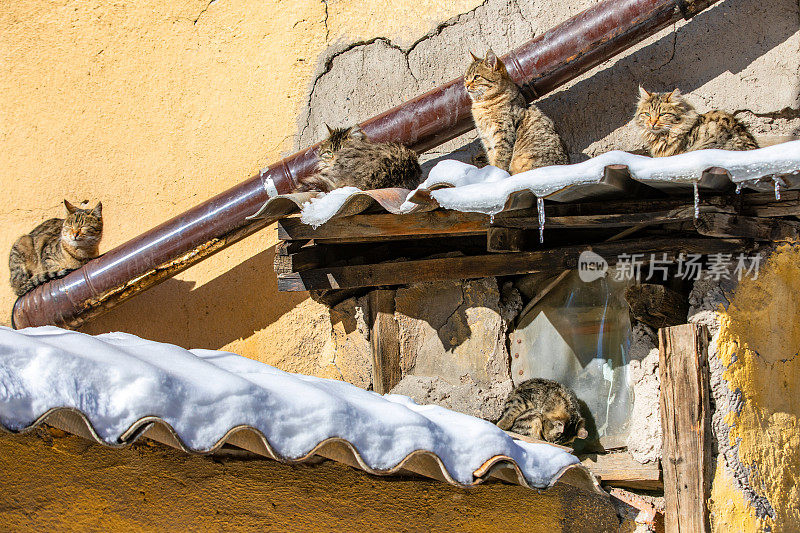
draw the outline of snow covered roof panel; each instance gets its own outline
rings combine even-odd
[[[318,454],[381,475],[405,469],[460,485],[473,485],[491,474],[530,487],[547,487],[559,480],[579,480],[583,487],[593,487],[593,480],[574,456],[553,445],[515,441],[491,423],[433,405],[419,405],[403,395],[381,395],[338,381],[292,374],[231,353],[208,350],[189,350],[119,332],[94,336],[49,326],[16,331],[0,326],[0,426],[16,433],[46,422],[112,447],[126,445],[144,435],[191,452],[207,453],[227,442],[278,460],[301,461]]]
[[[353,187],[342,188],[327,194],[299,193],[270,198],[253,217],[276,218],[300,211],[302,222],[316,227],[333,218],[369,211],[380,211],[399,214],[442,208],[465,212],[476,212],[493,215],[509,210],[532,207],[539,198],[563,203],[593,199],[621,198],[635,194],[638,186],[652,187],[668,194],[690,194],[694,188],[723,192],[734,187],[761,191],[798,188],[800,184],[800,141],[792,141],[750,151],[701,150],[664,158],[654,158],[617,151],[612,151],[577,164],[544,167],[511,176],[505,171],[492,167],[478,168],[458,161],[448,160],[439,162],[416,190],[392,189],[377,191],[361,191]],[[405,194],[405,202],[399,199]]]

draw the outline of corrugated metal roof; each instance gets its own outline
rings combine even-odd
[[[124,432],[118,444],[111,444],[100,438],[85,415],[81,411],[71,408],[55,408],[49,410],[29,426],[20,431],[11,431],[0,425],[0,431],[11,433],[24,433],[46,424],[110,448],[125,448],[142,438],[148,438],[188,453],[205,455],[213,453],[226,444],[233,445],[263,457],[288,463],[313,463],[319,458],[329,459],[362,470],[371,474],[384,476],[413,473],[461,487],[478,486],[491,478],[531,488],[515,461],[510,457],[502,455],[492,456],[474,472],[474,482],[467,484],[461,483],[452,477],[438,455],[426,450],[417,450],[409,454],[391,468],[381,470],[369,467],[354,446],[345,439],[331,438],[320,441],[305,457],[289,458],[280,456],[261,432],[250,426],[236,426],[229,429],[225,436],[208,449],[197,450],[186,445],[172,427],[159,417],[145,417],[140,419]],[[578,489],[605,495],[596,478],[582,464],[574,464],[563,468],[551,483],[550,488],[559,484],[572,486]]]
[[[0,326],[0,429],[19,434],[45,423],[111,448],[126,447],[143,436],[192,454],[210,454],[228,443],[270,459],[293,463],[309,462],[321,456],[378,475],[411,472],[459,486],[474,486],[492,477],[527,487],[543,488],[565,482],[588,491],[601,491],[592,475],[563,449],[544,443],[531,444],[514,441],[490,423],[436,406],[419,405],[400,395],[381,396],[344,382],[289,373],[231,353],[208,350],[190,350],[121,333],[92,336],[49,326],[14,331]]]
[[[560,203],[623,198],[636,196],[644,189],[654,189],[666,195],[691,195],[696,185],[701,194],[730,192],[734,190],[773,191],[777,186],[784,190],[800,188],[800,140],[746,152],[731,152],[719,150],[706,150],[662,158],[652,158],[619,152],[610,152],[578,164],[543,168],[489,183],[459,183],[459,176],[450,179],[434,170],[425,182],[413,192],[406,189],[388,189],[352,192],[343,197],[326,199],[321,193],[296,193],[270,198],[251,218],[278,219],[301,211],[304,204],[322,196],[331,212],[324,220],[369,212],[402,214],[433,210],[442,207],[463,211],[475,211],[493,214],[536,206],[538,198]],[[506,189],[500,208],[487,209],[480,207],[460,208],[441,204],[436,198],[436,191],[447,189],[470,190],[476,197],[499,188]],[[726,162],[730,169],[723,168]]]

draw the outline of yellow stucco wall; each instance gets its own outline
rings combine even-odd
[[[0,495],[0,523],[6,531],[48,530],[103,531],[494,531],[556,532],[561,531],[616,531],[618,521],[608,499],[561,487],[541,492],[495,482],[464,490],[420,477],[377,477],[330,461],[316,466],[301,465],[292,466],[265,459],[191,456],[159,445],[138,444],[125,450],[112,450],[73,436],[51,438],[47,433],[21,435],[0,434],[0,470],[5,480]]]
[[[202,0],[121,2],[20,0],[0,4],[0,166],[3,193],[0,197],[0,279],[0,324],[9,325],[14,297],[9,287],[6,254],[15,239],[46,218],[63,215],[62,199],[104,201],[105,229],[101,252],[112,248],[232,186],[290,152],[315,68],[322,54],[336,42],[365,40],[381,36],[407,43],[443,21],[480,4],[479,0],[392,2],[380,0]],[[322,309],[303,294],[277,293],[272,265],[275,229],[268,229],[241,242],[129,302],[84,329],[91,334],[118,329],[191,348],[225,349],[297,370],[308,364],[290,356],[303,349],[294,333]]]
[[[744,279],[736,289],[727,311],[720,309],[721,327],[717,344],[720,360],[727,368],[723,376],[730,390],[742,392],[741,412],[729,414],[725,421],[730,427],[731,445],[739,439],[738,460],[750,470],[748,483],[758,495],[766,498],[774,511],[775,517],[759,518],[754,507],[735,486],[730,472],[725,469],[722,460],[718,461],[710,505],[716,532],[756,531],[791,532],[800,530],[800,424],[800,356],[800,246],[785,245],[779,248],[761,268],[757,279]]]

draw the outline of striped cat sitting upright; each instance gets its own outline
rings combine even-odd
[[[98,256],[98,247],[103,227],[101,202],[91,209],[77,208],[65,199],[64,204],[68,213],[66,219],[54,218],[45,221],[37,226],[28,234],[20,236],[12,247],[9,258],[10,282],[15,293],[20,296],[48,280],[61,277],[83,265],[91,259]]]

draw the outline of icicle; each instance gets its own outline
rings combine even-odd
[[[773,178],[774,184],[775,196],[776,200],[780,200],[780,185],[781,183],[780,178]]]
[[[494,220],[494,214],[490,214],[490,224],[493,224]]]
[[[700,202],[699,195],[698,183],[694,181],[693,185],[694,193],[694,217],[695,219],[699,218],[700,211],[700,207],[699,202]]]
[[[540,243],[543,243],[543,238],[545,219],[545,214],[543,198],[539,197],[537,200],[537,206],[539,229]]]
[[[743,183],[741,182],[736,185],[736,191],[735,189],[736,194],[740,194],[742,189]]]

